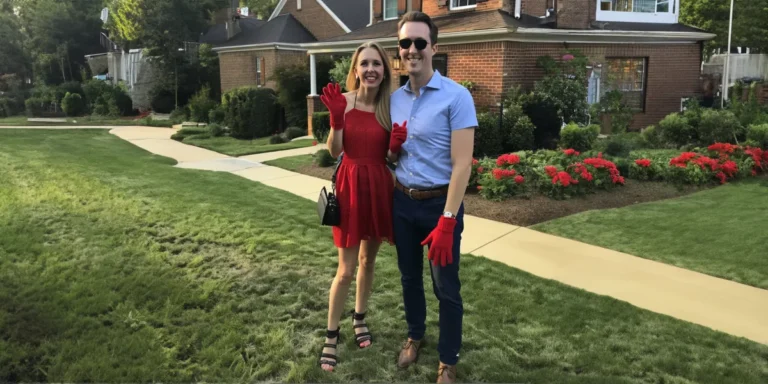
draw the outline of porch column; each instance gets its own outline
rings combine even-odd
[[[310,54],[310,63],[311,87],[311,91],[310,96],[317,96],[316,75],[316,61],[315,56],[314,54]]]

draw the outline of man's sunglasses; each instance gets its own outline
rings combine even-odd
[[[428,43],[425,39],[419,38],[418,38],[414,40],[404,38],[404,39],[399,40],[399,44],[400,48],[405,49],[409,49],[413,43],[414,44],[415,44],[416,49],[420,50],[424,50],[427,47]]]

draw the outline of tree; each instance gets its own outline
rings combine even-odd
[[[240,0],[241,6],[248,6],[250,15],[254,16],[260,19],[267,19],[275,9],[279,1],[280,0]]]
[[[11,13],[0,12],[0,74],[16,74],[23,75],[27,73],[30,67],[28,57],[25,53],[23,47],[23,35],[17,17]]]
[[[707,56],[714,48],[727,48],[730,10],[730,1],[710,0],[689,0],[681,2],[680,17],[681,23],[697,27],[718,35],[706,44]],[[744,46],[757,49],[763,52],[768,52],[768,0],[739,1],[734,1],[734,8],[732,28],[732,46]]]

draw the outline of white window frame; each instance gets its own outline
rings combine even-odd
[[[383,20],[393,20],[398,18],[398,10],[397,5],[398,1],[396,0],[382,0],[382,12]],[[390,15],[390,17],[387,17],[387,2],[392,2],[395,4],[394,9],[394,15]]]
[[[475,0],[475,4],[466,5],[464,6],[459,6],[455,4],[457,4],[459,0],[449,0],[450,7],[448,8],[451,10],[458,10],[471,9],[476,8],[477,4],[477,1]],[[467,1],[471,1],[473,0],[469,0]]]
[[[672,24],[678,23],[679,13],[679,0],[656,0],[657,8],[659,3],[669,3],[669,12],[636,12],[614,11],[603,11],[601,8],[601,3],[606,2],[610,2],[610,0],[596,0],[596,21],[624,22],[642,22],[649,23]]]
[[[262,85],[262,72],[263,68],[261,68],[262,57],[257,57],[256,60],[256,81],[257,87],[261,87]]]

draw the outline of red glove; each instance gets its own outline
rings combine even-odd
[[[321,100],[328,109],[330,113],[331,123],[331,127],[335,130],[342,130],[345,126],[345,122],[344,115],[347,104],[346,97],[341,93],[339,83],[330,83],[322,89],[323,93],[320,97]]]
[[[453,262],[453,234],[456,223],[456,219],[444,217],[439,218],[437,226],[433,230],[421,244],[422,246],[429,244],[428,259],[432,261],[435,266],[439,263],[443,267]]]
[[[406,126],[408,121],[405,121],[402,126],[401,126],[396,123],[393,126],[390,139],[389,150],[394,154],[399,153],[403,144],[406,139],[407,135],[407,130]]]

